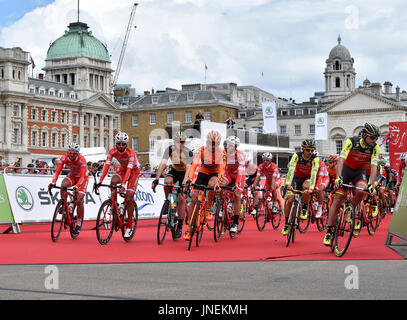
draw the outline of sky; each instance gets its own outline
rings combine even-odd
[[[163,90],[168,87],[181,90],[181,84],[233,82],[240,86],[252,85],[267,91],[278,97],[291,98],[298,102],[308,101],[316,92],[325,90],[324,71],[330,50],[337,45],[338,34],[355,61],[356,81],[357,88],[367,78],[372,82],[392,82],[394,91],[397,85],[403,90],[407,90],[407,40],[405,0],[352,0],[141,0],[136,11],[129,39],[118,83],[131,84],[138,94],[152,90]],[[34,73],[40,73],[45,65],[45,57],[50,44],[65,33],[69,23],[77,21],[77,0],[0,0],[0,47],[19,47],[31,53],[36,65]],[[94,36],[107,45],[112,60],[112,70],[116,68],[134,0],[80,0],[80,21],[87,23]]]

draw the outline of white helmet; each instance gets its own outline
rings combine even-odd
[[[240,139],[238,137],[234,136],[230,136],[225,140],[226,144],[235,145],[237,148],[240,144]]]
[[[123,142],[127,144],[129,141],[129,137],[127,133],[123,132],[118,132],[115,137],[115,143]]]
[[[273,157],[271,153],[265,153],[262,155],[262,159],[265,160],[272,160],[272,156]]]
[[[80,147],[78,143],[70,143],[68,146],[68,151],[75,151],[79,153],[80,151]]]
[[[407,153],[403,153],[400,155],[400,159],[403,160],[407,159]]]

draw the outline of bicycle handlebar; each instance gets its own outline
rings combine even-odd
[[[64,187],[60,186],[51,186],[53,187],[48,190],[48,191],[51,196],[53,196],[52,191],[52,189],[58,189],[66,191],[70,191],[75,193],[76,192],[76,188],[71,187],[71,188]]]

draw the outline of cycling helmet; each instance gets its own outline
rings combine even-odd
[[[302,145],[302,147],[315,149],[315,140],[313,139],[305,139],[302,143],[301,147]]]
[[[402,153],[400,156],[400,158],[401,160],[405,160],[407,157],[407,153]]]
[[[328,161],[330,162],[334,162],[339,160],[338,159],[337,155],[331,155],[328,157]]]
[[[211,130],[207,135],[207,142],[214,142],[216,144],[220,144],[221,140],[221,136],[219,132],[217,131]]]
[[[185,141],[186,139],[186,138],[185,134],[181,131],[178,131],[174,133],[173,138],[174,141]]]
[[[271,153],[263,153],[262,158],[264,160],[269,160],[271,161],[273,156],[272,155]]]
[[[379,161],[379,165],[385,166],[386,165],[386,161],[382,159],[380,160]]]
[[[80,151],[80,147],[78,143],[70,143],[68,146],[68,151],[74,151],[79,153]]]
[[[126,145],[129,141],[129,137],[127,133],[123,132],[118,132],[115,137],[115,143],[121,143],[119,142],[126,143]]]
[[[380,129],[375,125],[371,123],[366,123],[365,122],[364,127],[362,130],[362,134],[365,134],[377,137],[381,136],[380,135]]]
[[[225,140],[226,144],[235,145],[237,148],[240,144],[240,139],[238,137],[234,136],[230,136]]]

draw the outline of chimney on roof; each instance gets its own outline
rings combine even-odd
[[[400,99],[400,88],[398,85],[396,88],[396,101],[398,101],[399,103]]]
[[[387,80],[384,84],[384,93],[387,94],[391,94],[392,92],[392,83],[388,81]]]
[[[144,95],[148,96],[149,94],[150,96],[150,92],[148,91],[144,91]]]
[[[39,79],[42,80],[44,79],[44,74],[43,73],[39,73],[38,76]]]

